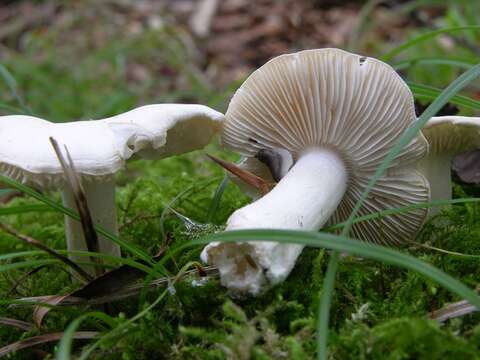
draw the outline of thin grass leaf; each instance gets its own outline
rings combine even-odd
[[[68,266],[84,280],[90,281],[94,278],[90,275],[79,266],[71,260],[59,253],[45,245],[39,241],[23,234],[21,234],[6,224],[0,223],[0,229],[27,244],[35,247],[47,253],[53,257],[59,260]]]
[[[36,336],[13,343],[1,348],[0,349],[0,357],[5,356],[13,352],[32,347],[38,345],[50,342],[59,341],[64,335],[63,331],[58,333],[53,333]],[[79,340],[83,340],[92,339],[98,336],[99,332],[87,331],[80,331],[72,334],[72,339]]]
[[[145,308],[127,321],[118,326],[112,331],[104,335],[100,338],[93,344],[83,351],[78,360],[84,360],[88,359],[91,353],[102,344],[106,341],[110,339],[125,333],[125,330],[136,321],[140,319],[156,307],[170,291],[170,287],[173,287],[177,281],[181,279],[190,267],[195,266],[196,262],[189,262],[182,267],[174,279],[162,293],[157,298],[152,304]]]
[[[5,83],[9,89],[12,95],[25,113],[30,114],[32,114],[32,112],[23,99],[19,94],[18,90],[17,89],[17,84],[15,79],[4,65],[0,64],[0,76]]]
[[[42,204],[34,204],[30,205],[23,205],[19,206],[1,207],[0,210],[0,216],[5,215],[13,215],[32,212],[45,212],[52,211],[54,210],[50,207]]]
[[[473,80],[480,75],[480,64],[477,64],[461,75],[446,88],[428,107],[421,115],[419,119],[408,129],[404,132],[379,166],[355,205],[342,231],[342,235],[348,234],[359,210],[378,180],[386,170],[392,161],[402,150],[418,133],[428,120],[438,112],[448,101]],[[334,289],[334,279],[336,275],[336,271],[338,266],[339,254],[334,252],[330,258],[325,277],[326,282],[323,288],[319,307],[317,331],[317,347],[318,359],[323,360],[327,360],[327,350],[330,307]]]
[[[18,182],[3,175],[0,175],[0,182],[8,186],[16,189],[38,200],[47,205],[51,208],[68,216],[78,221],[80,220],[79,215],[73,211],[52,200],[31,188]],[[96,231],[100,234],[121,246],[125,250],[145,261],[153,267],[154,264],[151,260],[150,256],[142,250],[122,240],[115,235],[99,226],[95,226]]]
[[[442,92],[442,90],[437,88],[421,84],[411,82],[407,82],[415,97],[421,99],[429,100],[433,100],[437,98]],[[450,98],[449,102],[456,105],[475,110],[480,110],[480,101],[478,101],[468,97],[460,95],[456,95]]]
[[[407,269],[412,270],[437,283],[480,308],[480,297],[472,290],[457,280],[433,266],[410,255],[405,254],[397,250],[371,243],[364,242],[341,235],[293,230],[256,229],[258,230],[237,230],[217,233],[209,235],[197,240],[193,240],[169,253],[165,257],[162,261],[166,261],[168,257],[173,256],[175,252],[179,252],[190,246],[215,242],[272,241],[282,243],[291,243],[300,244],[311,247],[324,248],[330,249],[339,252],[345,252]]]
[[[453,67],[457,67],[465,69],[469,69],[471,66],[475,65],[475,61],[468,59],[458,59],[454,58],[450,59],[446,58],[421,57],[405,60],[392,65],[393,68],[398,71],[409,68],[413,66],[420,65],[448,65]]]
[[[115,319],[109,316],[102,312],[91,312],[83,315],[71,322],[60,338],[60,342],[58,346],[58,350],[55,357],[58,360],[71,360],[72,358],[71,353],[72,343],[75,338],[76,330],[80,326],[82,322],[88,318],[94,318],[104,322],[111,327],[115,327],[116,323]]]
[[[424,33],[413,38],[390,50],[380,58],[383,61],[388,62],[392,60],[396,56],[402,52],[409,48],[427,41],[442,34],[447,33],[453,33],[461,31],[480,31],[480,25],[471,25],[467,26],[449,27]]]
[[[218,209],[225,190],[227,185],[228,185],[229,179],[228,175],[225,175],[224,177],[218,186],[213,197],[209,207],[207,215],[207,220],[206,218],[207,223],[212,223],[213,220],[216,213]]]
[[[413,204],[396,208],[393,208],[371,213],[370,214],[355,218],[352,223],[353,224],[360,222],[381,218],[388,216],[413,211],[411,210],[417,209],[435,207],[457,204],[472,203],[480,202],[480,198],[459,198],[461,199],[440,200],[429,202]],[[324,228],[321,230],[326,231],[330,231],[343,228],[348,222],[342,222]]]

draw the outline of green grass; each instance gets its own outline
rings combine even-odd
[[[479,298],[469,291],[478,285],[480,274],[477,257],[480,253],[479,192],[477,188],[454,186],[455,200],[437,217],[428,222],[416,241],[452,252],[447,254],[414,245],[393,251],[324,233],[319,234],[275,232],[277,241],[303,241],[317,247],[305,249],[288,280],[257,298],[231,299],[215,278],[200,286],[191,278],[173,283],[174,293],[161,288],[114,304],[108,313],[98,308],[71,307],[51,310],[41,328],[26,332],[0,325],[0,346],[43,333],[66,331],[56,350],[51,344],[39,347],[63,360],[74,354],[95,359],[139,359],[163,357],[177,359],[309,359],[318,356],[316,336],[318,311],[321,297],[335,280],[335,292],[329,294],[329,359],[439,359],[480,358],[480,314],[471,314],[440,326],[427,319],[429,313],[463,296],[475,301]],[[65,41],[65,34],[76,36],[65,24],[42,31],[30,31],[22,43],[21,51],[10,51],[1,57],[0,80],[0,112],[34,114],[58,121],[109,116],[143,103],[164,102],[200,102],[225,111],[229,97],[239,84],[220,89],[205,80],[176,29],[168,25],[162,30],[149,29],[139,34],[110,34],[108,40],[97,46],[91,44],[93,31],[83,25],[84,41]],[[202,151],[157,162],[133,161],[117,178],[120,236],[111,238],[121,244],[125,256],[122,261],[159,277],[149,258],[168,243],[168,257],[161,264],[169,274],[176,276],[198,258],[203,242],[210,240],[236,240],[249,234],[215,234],[234,210],[250,201],[230,182],[225,181],[221,170],[206,159]],[[0,316],[32,321],[31,307],[9,307],[20,297],[67,293],[77,288],[59,262],[0,232]],[[381,44],[378,54],[391,52],[417,98],[432,100],[478,58],[468,49],[458,44],[454,58],[425,34],[429,29],[418,29],[408,36],[412,41],[392,51],[394,47]],[[59,203],[59,194],[35,192],[4,179],[10,188],[18,188],[27,194],[0,208],[2,221],[64,253],[63,213],[68,212]],[[445,14],[443,27],[460,28],[455,35],[470,36],[467,41],[478,39],[477,29],[464,11]],[[466,91],[451,98],[465,115],[480,108],[474,92]],[[335,277],[324,278],[331,254],[328,249],[347,251],[362,257],[350,255],[343,259]],[[87,342],[73,342],[72,335],[76,329],[102,332],[101,338]],[[224,152],[214,143],[205,151],[229,160],[237,160],[237,155]],[[84,13],[73,15],[72,27],[87,22]],[[10,289],[27,271],[46,265],[17,284],[15,292]],[[172,209],[200,226],[189,229]],[[16,359],[31,359],[31,351],[25,350],[12,355]],[[271,238],[273,232],[252,232],[250,236]],[[140,68],[149,76],[132,76],[132,68]],[[408,209],[389,209],[393,212]]]

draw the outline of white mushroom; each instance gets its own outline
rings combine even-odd
[[[345,220],[376,169],[406,129],[416,120],[412,95],[408,87],[390,66],[380,61],[335,49],[304,51],[275,58],[254,72],[234,95],[227,112],[221,141],[228,147],[251,159],[266,151],[288,161],[285,151],[290,154],[294,163],[284,177],[282,169],[276,175],[282,179],[270,192],[256,201],[234,212],[227,221],[227,230],[257,228],[299,229],[317,231],[329,220],[335,223]],[[235,291],[257,294],[269,286],[285,279],[292,269],[297,258],[303,249],[302,245],[284,245],[272,242],[246,242],[242,243],[211,243],[202,251],[202,260],[219,267],[222,284]],[[359,215],[429,200],[429,189],[427,181],[415,168],[415,163],[427,153],[427,144],[424,136],[420,135],[409,143],[391,164],[368,198]],[[382,243],[396,244],[413,237],[423,223],[427,210],[417,209],[411,212],[355,224],[351,234],[360,239]]]
[[[219,130],[223,115],[205,106],[197,105],[161,104],[144,106],[116,116],[102,120],[61,123],[52,123],[36,117],[17,115],[0,117],[0,173],[27,184],[46,189],[61,189],[63,202],[66,207],[75,209],[73,195],[65,184],[62,169],[49,140],[50,136],[68,148],[77,172],[81,175],[88,205],[95,223],[113,233],[117,233],[117,225],[115,201],[115,185],[113,175],[123,167],[126,161],[134,155],[150,159],[159,159],[201,148],[208,144],[214,134]],[[65,216],[66,237],[68,250],[87,250],[80,223]],[[107,239],[99,236],[99,250],[103,253],[120,256],[120,247]]]
[[[456,116],[441,116],[431,118],[422,130],[430,145],[428,155],[419,162],[419,169],[429,181],[431,190],[431,200],[447,200],[451,199],[452,195],[451,172],[452,160],[454,156],[470,150],[480,149],[480,118]],[[431,208],[430,215],[438,214],[439,208]]]

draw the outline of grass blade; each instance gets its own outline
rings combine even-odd
[[[4,65],[0,64],[0,76],[3,80],[9,89],[12,95],[18,103],[24,112],[28,114],[32,114],[32,112],[23,99],[19,94],[18,90],[17,89],[17,84],[15,80],[15,79]]]
[[[424,33],[413,38],[392,49],[385,54],[380,58],[383,61],[387,62],[391,61],[394,57],[407,49],[414,46],[427,41],[439,35],[446,33],[452,33],[462,31],[480,31],[480,25],[471,25],[467,26],[450,27],[436,30]]]
[[[282,243],[294,243],[312,247],[323,248],[334,250],[338,252],[345,252],[359,256],[383,262],[392,265],[415,271],[427,278],[434,281],[462,298],[467,300],[472,304],[480,308],[480,297],[472,290],[460,282],[433,266],[410,255],[405,254],[397,250],[371,243],[364,242],[341,235],[293,230],[287,230],[259,229],[257,230],[240,230],[221,232],[209,235],[197,240],[193,240],[168,254],[162,261],[166,261],[169,257],[182,250],[190,246],[212,242],[272,241]]]
[[[428,100],[433,100],[441,94],[442,90],[437,88],[421,84],[411,82],[407,82],[411,90],[417,99],[418,98]],[[460,95],[456,95],[450,98],[449,102],[456,105],[475,110],[480,110],[480,101],[475,100],[465,96]]]
[[[475,61],[467,59],[453,58],[451,59],[445,58],[420,57],[416,58],[405,60],[392,65],[393,68],[398,71],[417,65],[448,65],[453,67],[457,67],[461,68],[468,69],[472,66],[475,65]]]
[[[206,218],[207,223],[212,223],[213,219],[218,208],[227,185],[228,185],[229,179],[228,175],[225,175],[224,177],[217,188],[210,204],[207,215],[207,220]]]
[[[31,188],[3,175],[0,175],[0,182],[10,187],[18,190],[40,201],[48,206],[52,209],[62,213],[78,221],[80,220],[79,215],[75,212],[52,200]],[[115,235],[100,227],[96,226],[95,228],[97,232],[112,241],[120,245],[122,248],[141,259],[147,262],[150,266],[154,266],[150,256],[142,250],[120,239]]]

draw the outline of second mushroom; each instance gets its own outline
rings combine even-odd
[[[336,223],[346,219],[373,174],[406,129],[416,120],[413,97],[407,85],[389,65],[375,59],[363,57],[336,49],[321,49],[283,55],[273,59],[253,73],[236,92],[228,108],[222,136],[223,145],[247,157],[247,163],[263,162],[278,182],[269,193],[250,204],[234,212],[228,220],[226,230],[257,228],[298,229],[316,231],[329,222]],[[237,292],[257,294],[272,285],[284,280],[289,274],[302,250],[302,245],[267,242],[245,242],[241,243],[211,243],[202,251],[202,260],[217,265],[220,271],[222,284]],[[416,162],[426,155],[428,146],[425,138],[420,134],[402,150],[379,180],[358,215],[429,201],[429,184],[422,174],[416,170]],[[410,212],[354,224],[351,234],[356,238],[386,244],[397,244],[414,236],[424,222],[427,209],[415,209]]]

